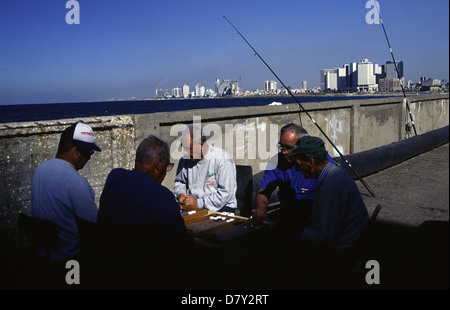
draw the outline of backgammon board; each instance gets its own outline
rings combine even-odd
[[[200,209],[202,210],[191,211],[181,210],[181,214],[184,219],[188,231],[196,238],[221,243],[225,243],[248,236],[254,233],[262,227],[255,227],[253,221],[250,219],[233,215],[235,214],[224,212],[224,213],[208,211],[209,210]]]

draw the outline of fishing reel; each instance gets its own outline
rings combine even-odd
[[[411,123],[406,123],[405,128],[406,133],[409,134],[411,132],[412,128],[410,124]]]

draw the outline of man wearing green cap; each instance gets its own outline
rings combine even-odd
[[[368,220],[368,213],[359,190],[351,176],[344,170],[328,161],[324,141],[317,137],[305,136],[298,140],[293,150],[289,156],[295,158],[296,169],[302,172],[306,178],[313,178],[317,180],[312,215],[312,224],[301,232],[301,237],[313,252],[313,262],[333,268],[337,268],[336,264],[351,267],[355,244]]]

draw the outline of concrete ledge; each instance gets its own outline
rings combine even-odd
[[[420,154],[424,153],[449,142],[449,126],[445,126],[445,127],[438,129],[403,140],[369,150],[344,156],[361,178],[380,171],[400,163]],[[333,158],[340,163],[343,168],[344,168],[355,178],[357,177],[353,172],[340,157]]]

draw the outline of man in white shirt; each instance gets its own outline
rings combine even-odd
[[[235,212],[237,207],[236,192],[236,167],[234,162],[230,155],[223,149],[208,145],[201,128],[190,125],[182,132],[181,140],[184,151],[184,157],[180,159],[175,179],[174,190],[175,195],[179,203],[187,209],[206,209],[214,211],[229,212]]]

